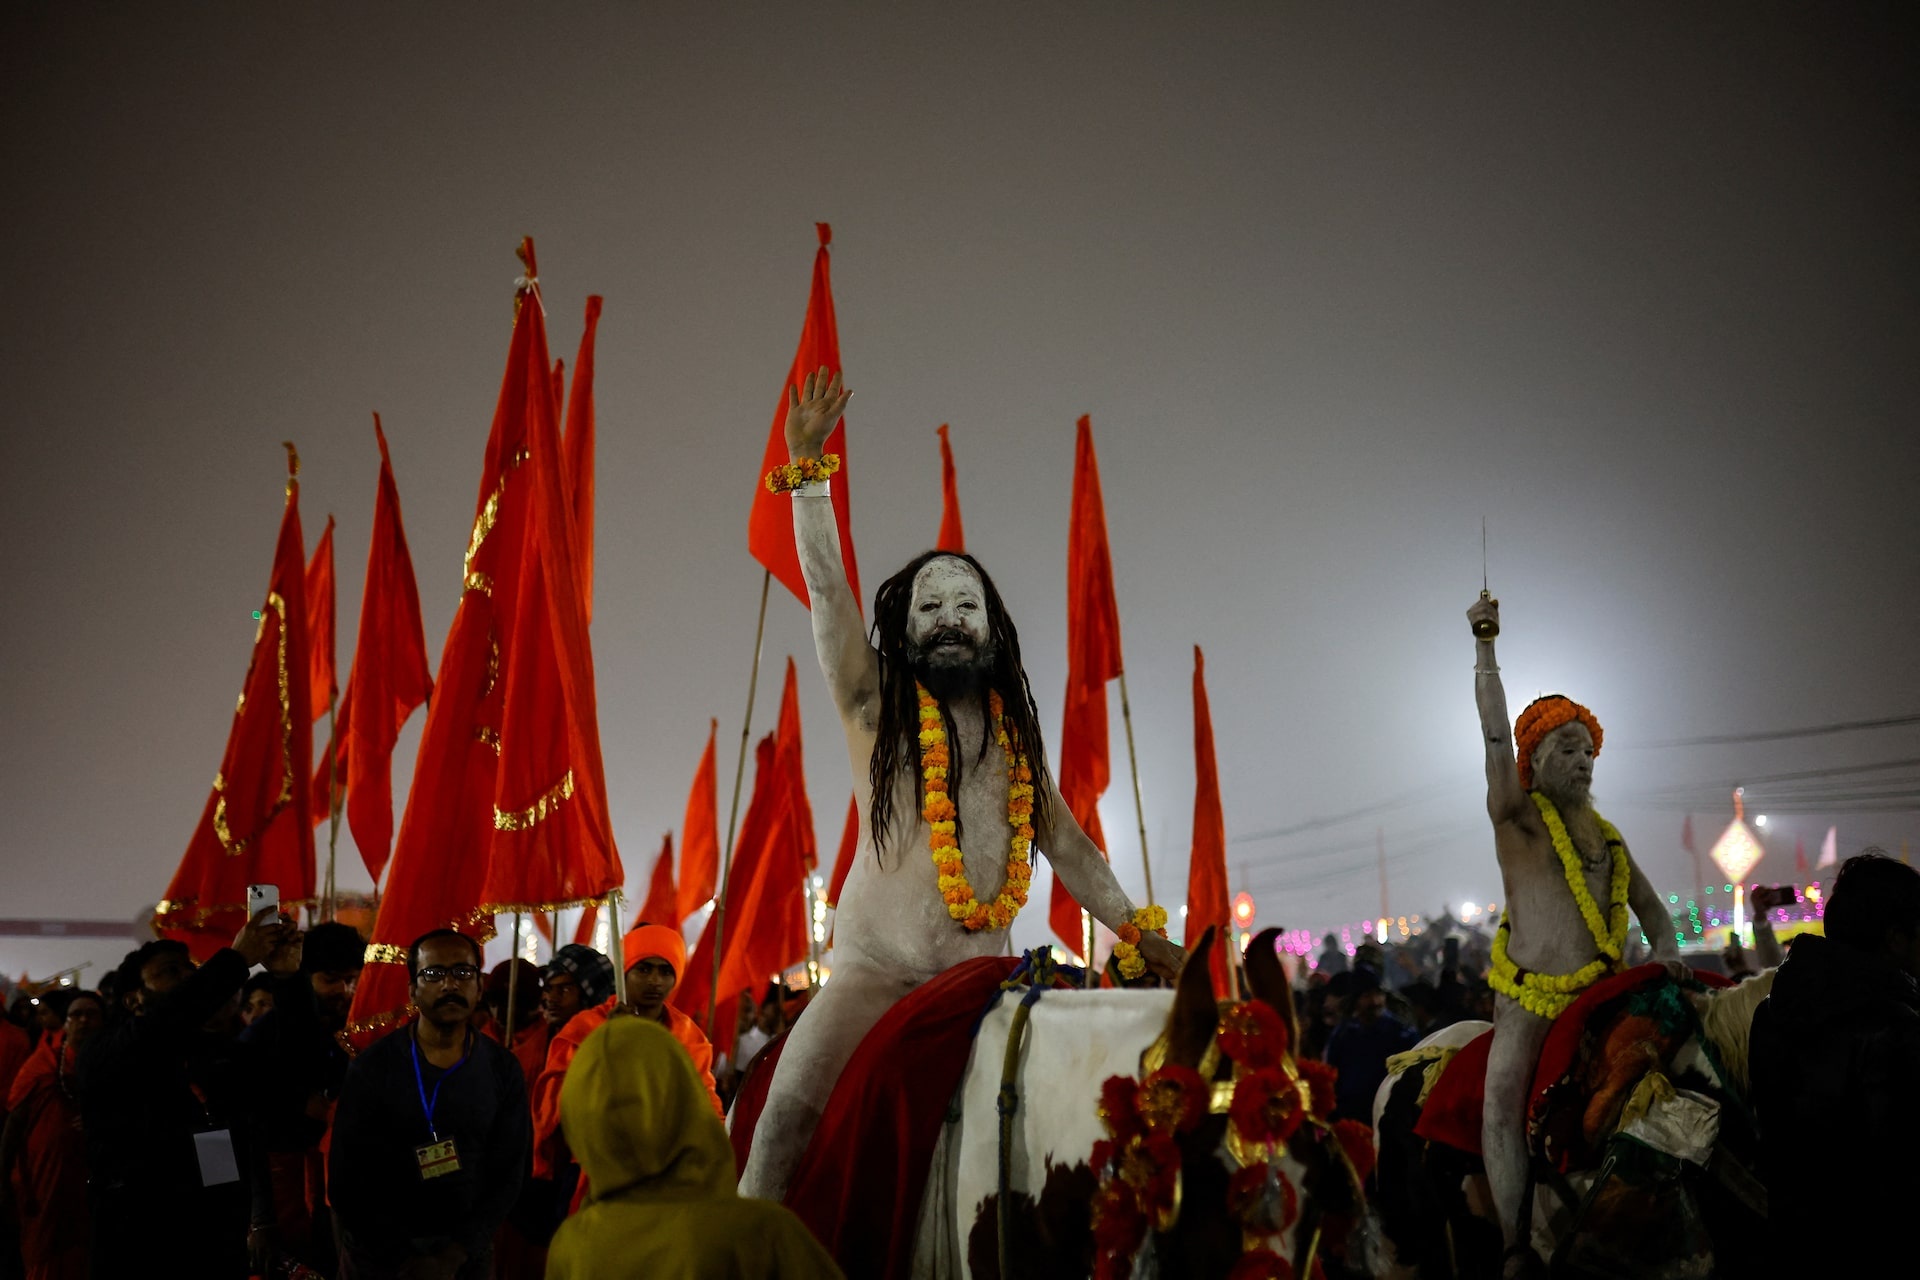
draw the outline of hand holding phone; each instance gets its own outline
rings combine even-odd
[[[279,905],[279,893],[276,885],[266,884],[248,885],[247,891],[248,903],[247,911],[250,920],[258,920],[262,912],[272,910],[277,916]]]

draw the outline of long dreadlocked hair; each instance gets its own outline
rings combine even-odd
[[[1036,828],[1050,829],[1052,782],[1039,726],[1038,714],[1022,663],[1017,631],[990,577],[974,557],[956,552],[932,551],[921,554],[879,586],[870,637],[878,652],[880,685],[876,743],[870,763],[871,802],[870,825],[878,858],[892,833],[896,770],[918,760],[919,712],[912,655],[908,639],[908,616],[915,576],[929,562],[944,555],[970,565],[982,584],[993,662],[985,683],[1001,695],[1005,727],[1011,744],[1026,754],[1033,777]],[[957,748],[951,753],[949,790],[957,799],[963,764],[950,708],[942,701],[941,709],[949,740]],[[917,768],[913,770],[916,800],[923,800],[923,781]],[[984,759],[991,734],[984,734],[976,763]]]

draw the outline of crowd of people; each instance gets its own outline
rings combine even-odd
[[[611,958],[585,945],[561,946],[545,967],[514,959],[485,972],[479,945],[452,930],[423,935],[406,954],[416,1016],[352,1056],[343,1034],[366,945],[347,924],[295,925],[264,915],[201,965],[177,941],[146,942],[91,990],[63,986],[17,1002],[1,1028],[0,1277],[69,1280],[162,1268],[170,1274],[412,1280],[649,1275],[838,1275],[834,1265],[798,1221],[772,1203],[740,1199],[722,1120],[747,1064],[799,1016],[806,996],[777,983],[740,997],[732,1043],[719,1050],[668,999],[688,960],[678,930],[641,924],[622,939],[623,1000]],[[1801,935],[1784,961],[1763,926],[1758,955],[1773,994],[1753,1020],[1752,1079],[1765,1171],[1783,1206],[1813,1206],[1865,1233],[1916,1181],[1873,1160],[1886,1143],[1920,1137],[1920,1116],[1906,1088],[1920,1062],[1920,873],[1871,853],[1847,862],[1829,894],[1825,936]],[[1366,1122],[1389,1059],[1440,1026],[1492,1014],[1485,935],[1462,929],[1346,951],[1332,935],[1295,984],[1303,1052],[1337,1067],[1336,1114]]]
[[[804,1000],[781,984],[741,999],[736,1037],[717,1054],[698,1024],[667,1001],[688,960],[679,930],[642,923],[622,939],[623,1000],[612,959],[586,945],[561,946],[545,967],[514,959],[488,970],[475,940],[447,929],[417,938],[406,954],[414,1016],[354,1054],[344,1033],[367,945],[355,928],[331,921],[303,930],[266,913],[201,964],[176,940],[152,940],[133,951],[92,990],[61,986],[18,1001],[0,1028],[0,1280],[65,1280],[153,1271],[192,1276],[428,1280],[596,1275],[593,1248],[574,1247],[550,1263],[548,1248],[625,1220],[618,1206],[630,1191],[703,1223],[734,1222],[742,1229],[683,1252],[683,1266],[648,1273],[698,1275],[720,1254],[794,1275],[838,1274],[799,1224],[772,1205],[739,1204],[721,1117],[747,1063],[798,1016]],[[673,1100],[673,1116],[632,1109],[633,1090]],[[659,1029],[632,1039],[591,1035],[611,1022]],[[591,1064],[605,1043],[620,1043],[621,1073]],[[706,1119],[676,1113],[690,1096]],[[591,1201],[600,1211],[562,1231]]]

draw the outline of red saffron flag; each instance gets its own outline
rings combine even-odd
[[[311,720],[316,722],[327,715],[339,690],[336,667],[336,617],[334,551],[334,518],[329,515],[325,529],[306,570],[306,589],[311,670],[310,678]]]
[[[374,415],[374,429],[381,460],[354,660],[335,725],[334,781],[346,794],[346,821],[371,879],[378,884],[390,854],[393,830],[391,758],[400,730],[414,709],[427,701],[432,689],[416,580],[405,533],[388,447],[378,413]],[[326,795],[327,763],[324,759],[315,770],[315,796]]]
[[[1191,947],[1210,925],[1219,928],[1210,966],[1217,998],[1230,997],[1228,950],[1232,937],[1226,859],[1226,840],[1209,700],[1205,683],[1203,653],[1195,645],[1193,685],[1196,786],[1185,926],[1185,945]]]
[[[859,814],[856,797],[851,796],[839,848],[828,887],[827,904],[830,908],[835,908],[857,852],[859,829]]]
[[[1107,845],[1096,807],[1110,780],[1106,684],[1119,676],[1122,670],[1119,623],[1102,495],[1089,416],[1078,419],[1068,542],[1067,577],[1067,632],[1068,668],[1057,781],[1061,796],[1084,831],[1104,852]],[[1079,904],[1055,875],[1048,919],[1056,935],[1076,954],[1085,947]]]
[[[490,433],[463,570],[463,594],[446,641],[390,870],[347,1030],[360,1041],[407,1015],[405,949],[412,939],[434,928],[454,928],[481,939],[491,936],[495,911],[535,905],[544,911],[601,895],[620,883],[618,858],[605,819],[603,778],[568,496],[573,490],[560,450],[551,372],[531,241],[525,241],[512,342]]]
[[[517,322],[510,371],[517,357],[528,381],[519,424],[526,502],[519,528],[521,581],[512,602],[501,674],[506,696],[499,730],[500,753],[492,816],[493,838],[481,900],[483,913],[527,911],[537,914],[602,898],[625,882],[610,824],[597,719],[595,676],[579,563],[573,499],[577,487],[591,488],[591,475],[568,476],[554,398],[538,376],[550,366],[544,317],[536,284]],[[529,279],[536,276],[530,242],[525,251]],[[494,535],[515,532],[502,525]]]
[[[642,923],[660,924],[678,928],[673,916],[678,906],[673,871],[673,838],[670,830],[665,834],[663,846],[652,871],[647,895],[634,919],[635,926]]]
[[[939,551],[965,552],[964,536],[957,489],[957,477],[948,435],[949,425],[943,424],[938,428],[942,466],[942,513],[936,547]]]
[[[740,991],[760,988],[771,977],[808,956],[806,903],[803,897],[805,877],[789,779],[780,764],[775,734],[758,743],[754,787],[727,879],[725,929],[715,1018],[730,1017]],[[682,1011],[704,1024],[709,992],[713,990],[715,913],[707,922],[682,979],[669,998]]]
[[[596,418],[593,392],[595,343],[603,299],[596,295],[587,298],[584,325],[567,405],[564,444],[567,460],[567,473],[572,483],[571,502],[581,599],[590,622],[592,613],[594,548],[593,525],[595,496],[594,477]]]
[[[776,733],[776,744],[779,764],[792,790],[792,805],[804,868],[810,874],[818,864],[817,839],[812,811],[806,793],[801,736],[796,667],[790,655],[786,664],[785,682]]]
[[[709,741],[696,769],[681,828],[681,865],[674,923],[676,928],[714,898],[717,888],[720,854],[717,818],[716,720],[711,720]]]
[[[790,461],[783,431],[788,407],[788,387],[798,388],[806,377],[823,367],[836,374],[842,370],[829,274],[830,225],[817,223],[819,241],[805,321],[793,364],[780,392],[760,471],[755,480],[754,498],[749,517],[748,548],[751,554],[804,604],[810,604],[795,545],[790,497],[769,492],[762,481],[771,470]],[[835,425],[822,451],[840,456],[843,465],[830,484],[830,499],[834,509],[846,575],[856,601],[862,597],[850,527],[849,468],[844,419]]]
[[[247,885],[278,885],[283,907],[313,902],[316,878],[308,780],[311,769],[311,702],[305,557],[298,505],[297,456],[288,444],[290,478],[270,578],[243,687],[220,766],[199,821],[153,920],[161,935],[184,942],[200,961],[227,944],[246,921]]]

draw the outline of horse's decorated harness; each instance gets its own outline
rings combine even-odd
[[[1293,1054],[1286,1022],[1263,1000],[1220,1001],[1217,1027],[1196,1068],[1167,1062],[1171,1042],[1164,1031],[1142,1055],[1140,1080],[1114,1075],[1103,1084],[1098,1112],[1109,1136],[1094,1146],[1089,1162],[1101,1182],[1092,1203],[1096,1280],[1122,1280],[1150,1231],[1172,1231],[1182,1212],[1181,1137],[1195,1130],[1208,1115],[1225,1115],[1228,1126],[1215,1155],[1230,1169],[1226,1207],[1241,1227],[1243,1252],[1234,1276],[1292,1278],[1294,1267],[1275,1247],[1300,1217],[1300,1192],[1279,1165],[1297,1135],[1319,1144],[1347,1175],[1357,1204],[1373,1160],[1371,1129],[1357,1121],[1332,1121],[1334,1068]],[[1300,1259],[1300,1275],[1318,1275],[1319,1228],[1317,1222]],[[1232,1064],[1228,1078],[1217,1079],[1223,1060]]]

